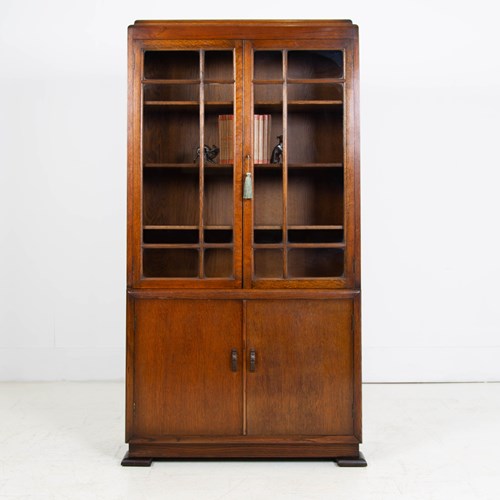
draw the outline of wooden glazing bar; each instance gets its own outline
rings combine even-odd
[[[243,93],[243,113],[245,117],[245,122],[243,142],[244,148],[242,152],[243,162],[243,180],[247,170],[254,174],[256,169],[252,168],[253,144],[252,140],[253,132],[253,91],[252,78],[254,73],[253,60],[253,45],[249,42],[244,41],[243,44],[244,87],[251,90]],[[254,204],[254,200],[243,200],[243,281],[245,289],[252,287],[253,265],[254,257],[252,248],[253,240],[253,226],[255,217]],[[243,181],[240,185],[238,196],[242,197],[243,185]],[[250,160],[246,161],[249,156]]]
[[[283,154],[282,158],[283,166],[283,226],[283,241],[286,245],[283,249],[283,276],[286,280],[288,276],[288,253],[286,247],[288,226],[287,215],[287,211],[288,175],[287,167],[288,163],[288,89],[287,85],[288,71],[288,50],[284,49],[282,53],[283,75],[284,80],[283,85]]]
[[[205,105],[204,94],[204,74],[205,52],[204,50],[200,50],[199,54],[200,54],[200,85],[199,89],[200,95],[200,143],[199,166],[199,236],[200,248],[203,249],[204,235],[203,227],[204,191],[204,158],[205,128],[204,130],[205,118],[204,109]],[[199,277],[200,279],[204,278],[204,251],[199,251]]]

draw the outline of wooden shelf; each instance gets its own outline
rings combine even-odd
[[[343,168],[343,163],[339,162],[337,163],[290,163],[287,165],[289,169],[302,168]],[[273,169],[281,169],[283,165],[282,163],[277,163],[273,164],[269,163],[263,164],[254,164],[254,168]]]
[[[210,243],[196,244],[174,243],[149,243],[145,244],[141,244],[143,249],[192,249],[215,248],[233,248],[233,243]]]
[[[289,78],[287,81],[288,84],[329,84],[342,83],[346,82],[344,78]]]
[[[200,83],[200,79],[145,79],[147,78],[141,80],[142,85],[143,84],[166,85],[195,85]]]
[[[287,104],[288,110],[315,110],[329,108],[342,108],[343,100],[290,100]],[[254,103],[254,109],[273,111],[279,111],[283,109],[283,101],[259,101]]]
[[[282,85],[284,84],[284,80],[280,79],[275,80],[271,79],[257,79],[253,80],[253,82],[254,85]]]
[[[287,230],[343,230],[343,225],[287,225]],[[283,226],[281,225],[257,225],[253,227],[256,230],[282,230]]]
[[[203,82],[205,84],[225,84],[223,85],[230,84],[234,84],[235,82],[234,80],[230,79],[204,79]]]
[[[143,228],[145,230],[195,230],[199,229],[199,226],[195,225],[144,225]],[[230,225],[206,225],[201,228],[208,230],[232,230],[233,227]]]
[[[310,162],[312,163],[289,163],[288,166],[289,170],[291,168],[341,168],[343,167],[343,163],[339,162],[335,163],[314,163]]]
[[[163,169],[173,168],[194,169],[199,170],[199,165],[196,161],[196,163],[145,163],[143,168],[152,169],[156,168]],[[218,170],[216,169],[225,170],[233,170],[233,164],[213,164],[205,161],[204,168],[207,170]]]
[[[197,244],[174,243],[148,243],[146,244],[142,244],[142,249],[199,249],[201,245]]]
[[[292,100],[288,102],[288,109],[296,110],[311,109],[321,109],[331,107],[341,107],[343,103],[342,100]]]
[[[235,84],[234,80],[228,79],[205,79],[202,81],[198,79],[142,79],[141,82],[143,84],[166,85],[194,85],[202,83],[207,84]]]
[[[231,249],[233,248],[233,243],[203,243],[203,248],[214,249],[212,248]]]
[[[176,168],[176,169],[180,168],[187,169],[197,169],[199,168],[197,163],[145,163],[144,168],[150,169],[154,169],[158,168],[159,169]]]
[[[284,243],[264,243],[260,244],[258,243],[254,243],[254,249],[282,249],[285,247],[289,249],[300,248],[308,249],[309,248],[313,249],[318,248],[337,248],[344,249],[346,245],[343,243]]]
[[[164,101],[148,100],[144,102],[144,106],[154,108],[170,108],[178,110],[195,111],[199,109],[200,105],[200,101]],[[227,110],[233,108],[233,101],[208,101],[204,103],[205,110],[206,109],[214,111],[219,110]]]
[[[192,225],[144,225],[143,228],[145,230],[198,230],[200,226]]]
[[[342,242],[343,243],[289,243],[285,246],[290,249],[297,248],[302,248],[306,249],[309,248],[313,249],[318,248],[337,248],[344,249],[346,245]]]
[[[343,229],[343,225],[289,225],[288,224],[287,229],[292,230],[341,230]]]
[[[253,246],[256,249],[283,249],[284,247],[283,243],[254,243]]]

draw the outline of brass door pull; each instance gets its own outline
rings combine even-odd
[[[231,369],[233,372],[237,372],[238,366],[238,353],[236,349],[232,349],[231,354]]]
[[[250,352],[250,372],[255,372],[256,368],[256,353],[254,349],[251,349]]]

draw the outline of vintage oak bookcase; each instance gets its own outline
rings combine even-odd
[[[140,21],[129,27],[127,355],[126,440],[130,446],[122,465],[149,465],[154,458],[190,457],[333,458],[339,465],[366,466],[359,448],[361,437],[360,244],[359,201],[358,47],[357,26],[347,21]],[[271,114],[271,141],[283,135],[283,152],[277,163],[258,164],[253,161],[253,114]],[[218,146],[218,116],[233,115],[233,162],[222,164],[203,155],[203,145]]]

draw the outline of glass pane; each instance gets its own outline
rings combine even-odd
[[[307,101],[323,101],[320,103],[323,107],[325,105],[324,101],[342,101],[343,97],[343,89],[341,84],[327,84],[323,83],[309,84],[302,83],[300,84],[288,84],[288,98],[289,102],[306,100]]]
[[[233,243],[233,233],[232,229],[222,229],[216,228],[218,229],[205,229],[204,234],[204,242],[214,244],[221,243],[219,244],[226,243]]]
[[[254,222],[255,226],[265,226],[267,225],[282,226],[283,222],[283,199],[282,168],[277,168],[266,166],[262,166],[254,168]]]
[[[166,249],[148,248],[143,250],[143,276],[152,278],[159,277],[171,278],[178,277],[185,277],[194,278],[198,277],[199,258],[198,249]]]
[[[204,261],[205,277],[210,278],[230,278],[233,274],[233,253],[232,249],[220,248],[211,248],[205,250],[205,257]]]
[[[254,84],[254,106],[259,110],[264,109],[268,109],[273,107],[281,111],[283,99],[283,88],[282,84]]]
[[[205,69],[204,80],[234,80],[233,61],[233,51],[205,51]]]
[[[199,51],[146,51],[144,55],[144,77],[148,79],[199,79],[200,69]]]
[[[341,106],[320,107],[316,109],[304,106],[294,108],[290,106],[288,117],[288,160],[290,164],[297,163],[341,163],[343,159],[343,115]]]
[[[309,228],[305,229],[288,229],[288,243],[336,243],[343,242],[343,229],[315,229],[313,225]]]
[[[145,105],[150,101],[156,102],[159,101],[171,101],[194,102],[199,103],[199,85],[161,84],[162,85],[154,84],[147,84],[143,88]]]
[[[254,80],[283,80],[283,76],[282,69],[283,65],[282,60],[282,51],[256,51],[254,54]]]
[[[199,241],[199,229],[163,229],[161,227],[147,226],[146,227],[143,232],[143,242],[147,244],[197,244]]]
[[[143,176],[143,226],[156,225],[174,226],[178,225],[197,226],[199,222],[199,180],[198,169],[192,168],[145,168]]]
[[[343,225],[344,196],[343,189],[343,168],[291,168],[288,172],[288,200],[287,213],[289,226],[316,226]]]
[[[228,226],[232,227],[233,223],[233,168],[217,166],[209,167],[205,166],[204,195],[204,226]]]
[[[343,74],[343,55],[342,51],[315,50],[309,50],[305,51],[288,51],[288,78],[306,79],[309,78],[341,78]]]
[[[205,167],[209,167],[214,164],[223,164],[232,165],[234,162],[235,134],[234,125],[234,96],[234,85],[212,84],[207,84],[205,87],[204,143],[216,152],[212,158],[205,158]]]
[[[157,105],[145,106],[143,122],[143,158],[145,164],[158,163],[182,163],[192,165],[196,157],[200,142],[199,109],[198,103],[194,105]]]
[[[291,278],[300,278],[339,277],[343,275],[344,267],[344,250],[335,248],[295,248],[288,251],[288,276]]]
[[[254,244],[270,244],[281,243],[283,238],[283,233],[281,228],[274,229],[262,228],[256,228],[254,232]]]
[[[256,249],[254,252],[254,273],[256,278],[283,278],[283,250],[279,249]]]
[[[234,84],[226,84],[210,83],[205,85],[205,104],[209,104],[213,102],[218,103],[220,108],[220,104],[224,104],[228,107],[224,111],[229,113],[233,113],[234,90]]]

